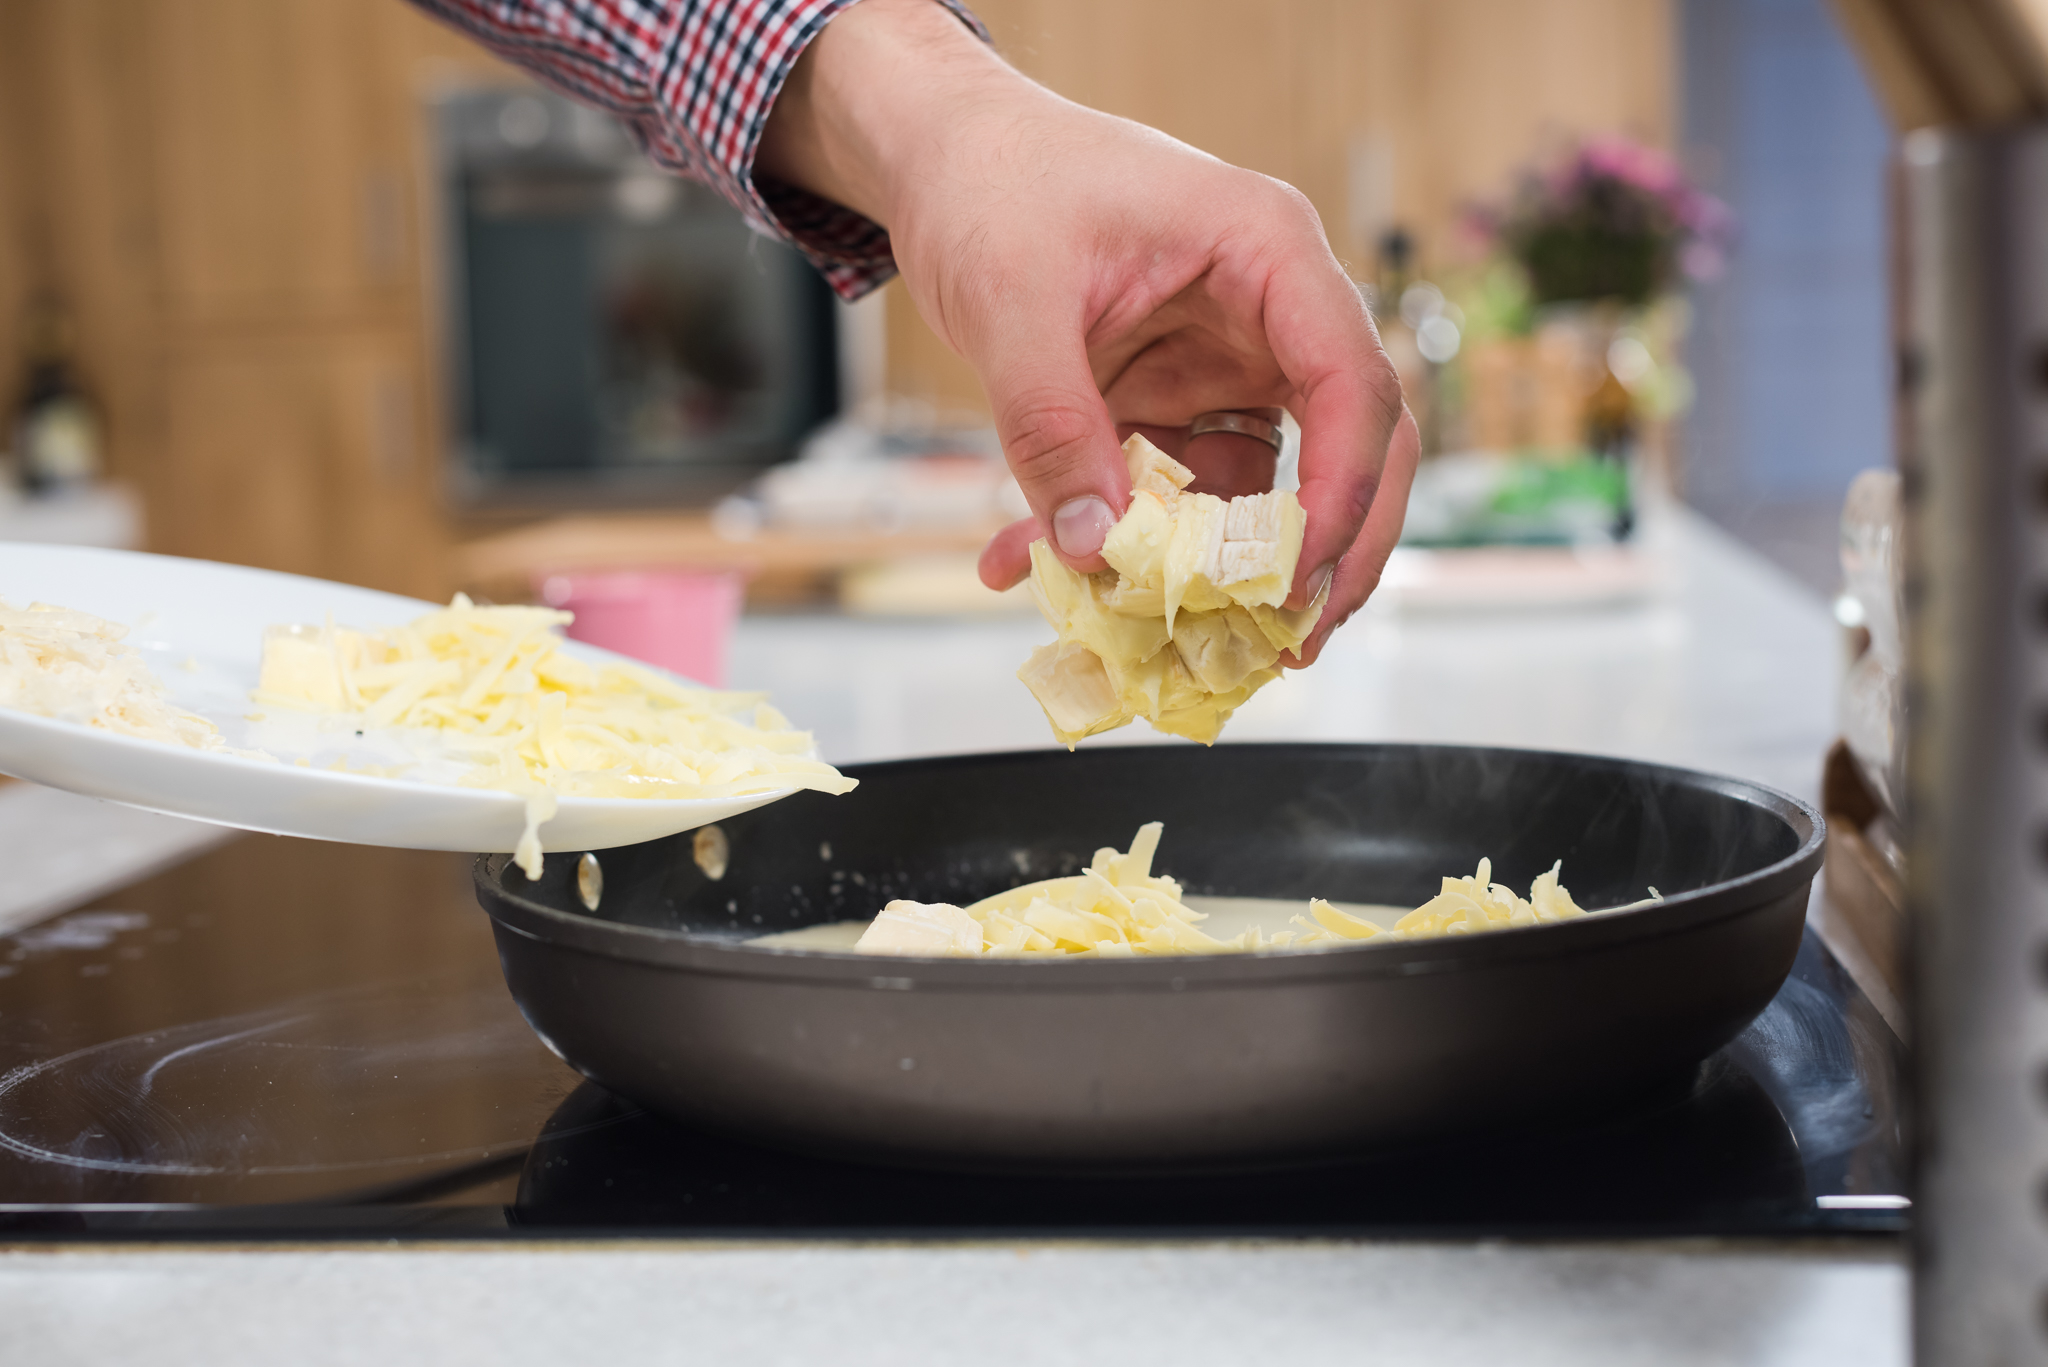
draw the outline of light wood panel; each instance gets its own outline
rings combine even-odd
[[[455,566],[458,584],[503,599],[528,594],[537,575],[558,572],[648,569],[745,573],[748,577],[771,576],[784,580],[832,575],[844,570],[914,558],[973,556],[1003,524],[1000,520],[966,522],[947,528],[889,532],[767,529],[741,540],[721,534],[707,513],[596,513],[558,519],[467,542],[457,552]]]
[[[154,546],[171,554],[215,554],[223,526],[234,527],[238,556],[247,563],[439,598],[447,581],[448,534],[437,508],[421,491],[432,483],[424,454],[432,449],[417,392],[421,367],[413,335],[403,330],[237,334],[184,346],[166,362],[163,460],[180,474],[157,500]]]
[[[217,323],[235,319],[309,318],[407,310],[414,281],[404,109],[406,90],[401,72],[389,69],[386,39],[393,25],[371,21],[362,7],[323,0],[211,0],[154,9],[151,53],[156,89],[154,129],[165,307],[181,321]]]
[[[29,272],[29,214],[27,200],[28,176],[23,131],[29,94],[25,70],[27,50],[19,38],[19,17],[0,7],[0,365],[19,356],[21,343],[19,332]]]
[[[1293,182],[1301,178],[1298,150],[1301,57],[1314,37],[1301,29],[1313,14],[1297,0],[1255,4],[1244,0],[1181,0],[1177,3],[1103,3],[1099,0],[992,0],[975,6],[1005,55],[1023,71],[1077,102],[1154,126],[1223,159]]]
[[[2048,0],[1831,0],[1831,7],[1898,131],[1941,125],[1989,126],[2048,116]]]
[[[0,270],[1,345],[21,312],[7,292],[46,287],[67,298],[78,321],[80,362],[109,418],[110,465],[144,491],[153,548],[342,578],[436,598],[446,593],[453,527],[439,500],[437,379],[426,222],[424,90],[430,81],[479,72],[496,81],[521,80],[461,38],[394,0],[21,0],[0,9],[0,62],[15,67],[13,147],[0,146],[0,197],[21,186],[12,245]],[[18,349],[5,347],[0,375],[18,374]]]
[[[17,3],[5,11],[10,30],[4,41],[17,63],[16,172],[21,176],[24,289],[60,297],[72,317],[81,369],[108,422],[109,458],[114,474],[140,484],[149,502],[150,483],[137,477],[153,467],[157,418],[150,362],[155,346],[154,218],[146,140],[134,137],[135,111],[149,107],[145,36],[131,21],[134,7],[93,0],[65,4]],[[10,387],[21,373],[18,351],[3,359]]]

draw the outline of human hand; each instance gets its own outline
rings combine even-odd
[[[1008,68],[932,0],[867,0],[837,17],[806,53],[777,102],[756,166],[885,223],[911,296],[939,337],[976,367],[992,405],[998,436],[1035,516],[997,535],[982,557],[983,581],[1001,589],[1024,577],[1030,541],[1046,535],[1068,565],[1087,572],[1104,568],[1099,547],[1130,498],[1120,440],[1139,430],[1197,471],[1199,489],[1227,495],[1271,487],[1271,449],[1253,439],[1218,433],[1188,441],[1186,425],[1205,411],[1287,408],[1302,426],[1301,489],[1307,529],[1290,607],[1329,592],[1322,623],[1297,655],[1305,665],[1372,591],[1399,532],[1419,443],[1365,306],[1330,251],[1312,207],[1291,187],[1212,158],[1153,130],[1064,101]]]

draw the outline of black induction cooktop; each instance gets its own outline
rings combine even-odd
[[[51,922],[0,939],[0,1240],[633,1236],[970,1237],[984,1235],[1887,1236],[1903,1230],[1898,1039],[1810,932],[1789,980],[1765,1015],[1697,1071],[1559,1126],[1494,1133],[1308,1168],[1111,1178],[977,1176],[884,1169],[774,1152],[663,1121],[579,1078],[528,1031],[500,982],[487,922],[470,897],[467,858],[250,836]]]

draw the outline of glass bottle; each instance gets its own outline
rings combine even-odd
[[[45,300],[31,310],[24,345],[25,373],[15,410],[14,443],[19,480],[30,493],[46,493],[87,485],[99,476],[102,470],[100,428],[96,407],[80,382],[71,358],[71,331],[68,317],[60,304]]]

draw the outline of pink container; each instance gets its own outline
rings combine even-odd
[[[743,600],[743,577],[737,573],[630,571],[547,575],[540,587],[546,604],[572,612],[576,618],[566,631],[571,638],[621,653],[715,688],[725,685],[728,646]]]

